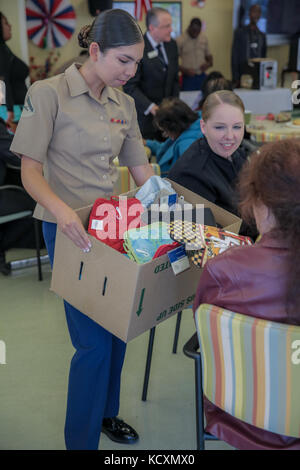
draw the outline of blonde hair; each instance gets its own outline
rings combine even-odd
[[[233,92],[229,90],[219,90],[208,95],[203,104],[202,109],[202,119],[205,121],[211,117],[211,115],[215,108],[221,104],[227,104],[239,108],[244,114],[245,109],[242,101],[238,95]]]

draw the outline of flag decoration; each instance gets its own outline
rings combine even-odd
[[[142,20],[143,14],[144,9],[145,11],[146,12],[152,8],[152,1],[150,0],[135,0],[135,18],[140,21]]]
[[[76,14],[69,0],[26,0],[27,32],[28,38],[32,40],[34,44],[41,48],[47,48],[51,49],[63,46],[71,37],[75,29],[76,21]]]

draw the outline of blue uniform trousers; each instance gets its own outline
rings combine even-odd
[[[182,76],[182,91],[200,91],[203,84],[207,76],[205,73],[201,73],[192,77],[185,75]]]
[[[76,351],[71,362],[69,377],[68,396],[65,429],[65,436],[66,448],[72,450],[94,450],[98,449],[103,417],[116,417],[119,410],[120,383],[122,366],[123,366],[126,344],[65,301],[64,302],[66,317],[72,343]],[[52,267],[53,262],[56,231],[56,224],[43,221],[43,233]]]

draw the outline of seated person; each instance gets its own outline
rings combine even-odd
[[[0,118],[0,217],[21,211],[29,210],[33,211],[35,206],[35,202],[26,192],[7,185],[15,184],[17,178],[11,175],[7,164],[10,164],[17,168],[20,167],[20,159],[9,150],[13,137],[14,136],[7,131],[5,122]],[[5,275],[10,274],[11,267],[9,263],[6,263],[5,252],[11,248],[35,248],[35,242],[34,227],[32,218],[18,220],[7,223],[0,224],[0,272]],[[45,246],[41,235],[40,236],[40,247]],[[20,187],[22,179],[18,178]]]
[[[199,139],[202,135],[200,127],[200,114],[191,110],[189,106],[178,98],[172,97],[170,98],[165,98],[161,104],[154,118],[154,125],[163,132],[163,135],[168,139],[164,142],[159,142],[155,140],[146,140],[145,144],[150,148],[152,155],[156,156],[157,163],[160,165],[162,175],[167,173],[180,156],[184,153],[195,140]]]
[[[240,210],[244,220],[250,221],[254,219],[262,237],[254,245],[231,248],[207,262],[204,268],[197,291],[193,308],[194,312],[202,302],[212,304],[246,315],[287,324],[300,325],[300,291],[299,287],[300,271],[300,192],[300,140],[289,139],[267,144],[251,156],[251,160],[243,167],[239,177],[240,201]],[[207,425],[205,430],[239,449],[255,450],[280,449],[300,450],[300,439],[284,436],[257,428],[234,417],[217,407],[205,398],[204,403]]]
[[[201,111],[204,102],[209,94],[219,90],[228,90],[233,91],[232,83],[228,80],[223,77],[218,77],[214,78],[211,78],[205,82],[202,92],[202,97],[199,103],[199,108]]]
[[[0,186],[11,182],[6,180],[7,168],[6,163],[13,165],[16,167],[21,168],[21,163],[20,159],[9,150],[13,138],[13,134],[8,131],[6,125],[5,121],[0,117]]]
[[[205,198],[226,210],[233,213],[237,213],[237,203],[235,195],[235,186],[238,174],[246,160],[246,153],[239,148],[244,135],[244,106],[240,98],[231,91],[222,90],[210,94],[204,102],[202,110],[201,129],[204,136],[193,143],[188,149],[177,161],[168,173],[168,178]]]

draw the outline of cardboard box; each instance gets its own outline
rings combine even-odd
[[[192,304],[202,270],[191,264],[189,269],[177,275],[174,274],[167,254],[144,264],[138,264],[112,248],[90,236],[92,247],[90,253],[84,253],[78,248],[61,231],[57,230],[54,262],[51,286],[52,290],[75,307],[125,342],[129,341]],[[175,183],[171,182],[176,192],[184,197],[185,201],[194,204],[201,204],[211,208],[217,222],[227,230],[238,233],[241,221],[238,217],[216,206],[190,191]],[[87,228],[91,206],[76,210],[85,227]],[[125,194],[131,197],[137,190]]]

